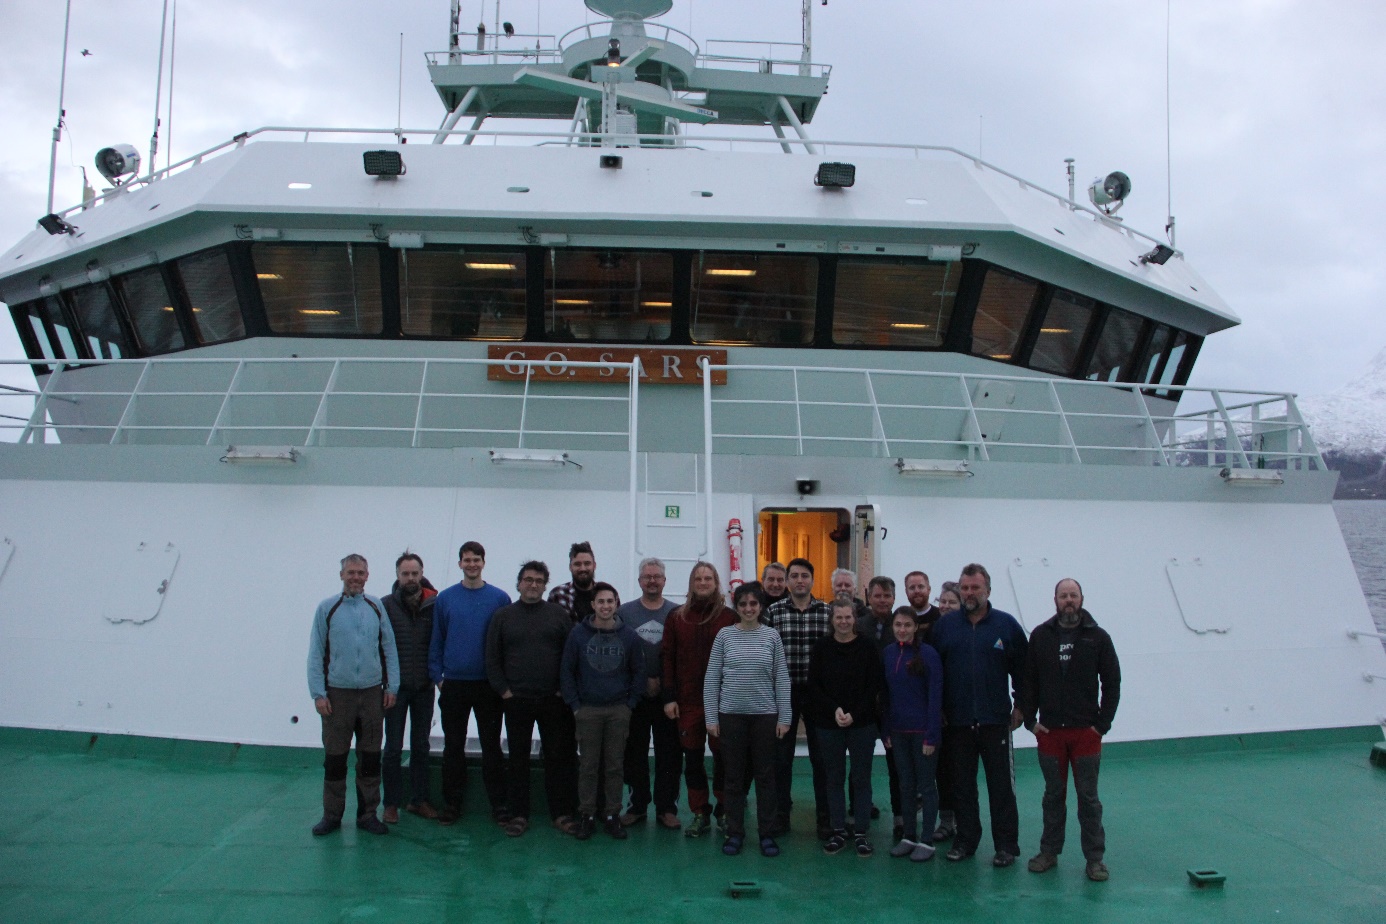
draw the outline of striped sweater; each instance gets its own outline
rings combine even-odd
[[[720,713],[753,715],[776,714],[778,724],[788,725],[791,717],[790,683],[783,646],[778,631],[763,625],[749,631],[734,625],[721,629],[714,641],[704,682],[704,709],[710,723]]]

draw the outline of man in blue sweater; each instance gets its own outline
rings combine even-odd
[[[979,759],[986,773],[994,853],[993,866],[1010,867],[1018,855],[1018,814],[1014,784],[1011,733],[1020,725],[1023,715],[1017,706],[1028,644],[1025,633],[1014,617],[989,605],[990,576],[984,567],[976,563],[965,566],[958,585],[963,609],[942,616],[933,629],[933,644],[942,659],[944,679],[944,752],[952,763],[957,833],[946,859],[957,862],[972,856],[979,846],[982,832],[978,799],[977,776]]]
[[[511,603],[510,595],[482,579],[486,553],[480,542],[468,541],[459,548],[459,565],[463,580],[439,593],[433,605],[433,627],[429,655],[429,675],[440,691],[439,703],[444,737],[442,792],[445,807],[439,814],[440,824],[451,825],[459,819],[463,807],[466,778],[465,748],[470,715],[475,712],[482,753],[482,777],[494,820],[503,825],[508,822],[504,760],[499,743],[504,711],[501,698],[487,681],[485,654],[487,632],[495,611]]]

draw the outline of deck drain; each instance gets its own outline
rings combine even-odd
[[[745,896],[759,895],[762,890],[761,885],[756,880],[734,880],[730,882],[728,890],[732,898],[736,899]]]
[[[1225,883],[1226,875],[1214,869],[1188,869],[1187,874],[1191,883],[1198,888],[1204,888],[1214,886],[1220,887]]]

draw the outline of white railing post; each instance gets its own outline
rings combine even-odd
[[[1307,455],[1316,468],[1321,471],[1326,470],[1326,465],[1309,429],[1306,425],[1298,408],[1293,394],[1286,393],[1283,397],[1286,403],[1287,411],[1287,417],[1296,425],[1301,441],[1301,453]]]
[[[517,448],[524,448],[524,431],[527,413],[527,405],[530,388],[530,382],[534,373],[534,360],[527,360],[524,385],[522,396],[521,412],[517,437]]]
[[[304,446],[315,445],[313,441],[325,417],[325,407],[327,399],[333,390],[337,379],[342,360],[337,358],[333,363],[331,372],[321,394],[319,404],[305,441]]]
[[[1144,400],[1142,391],[1139,387],[1131,389],[1131,393],[1142,414],[1147,434],[1151,447],[1157,454],[1158,465],[1167,467],[1170,463],[1148,407]]]
[[[866,371],[865,376],[867,389],[873,410],[875,434],[881,442],[883,450],[883,457],[890,458],[891,453],[873,386],[871,371]]]
[[[713,444],[712,397],[712,366],[706,357],[698,359],[703,375],[704,449],[704,508],[705,544],[702,557],[706,559],[710,556],[713,546],[712,492],[713,488],[712,471]],[[796,410],[797,408],[797,377],[796,379]],[[802,455],[802,442],[799,449]]]
[[[803,445],[803,434],[801,412],[800,396],[798,380],[798,366],[792,370],[794,394],[796,425],[797,453],[800,457],[804,454]]]
[[[630,567],[627,574],[637,574],[639,548],[638,457],[639,380],[641,373],[641,362],[638,355],[632,358],[629,372],[630,376],[628,422],[629,481],[628,497],[630,538]]]
[[[68,365],[64,362],[58,361],[53,364],[53,371],[36,398],[33,412],[26,426],[21,432],[18,442],[23,443],[33,441],[36,429],[41,431],[43,435],[42,441],[46,442],[47,427],[46,418],[50,394],[54,389],[59,378]]]
[[[132,412],[136,398],[150,371],[152,365],[151,361],[146,360],[135,385],[127,401],[124,409],[110,440],[110,444],[117,444],[124,428]]]
[[[967,382],[967,375],[960,375],[956,378],[960,386],[975,438],[974,445],[982,461],[989,461],[989,453],[985,444],[985,440]]]
[[[241,373],[245,365],[245,360],[239,360],[228,385],[221,404],[210,431],[205,445],[212,445],[220,430],[232,394],[233,394]]]
[[[1074,463],[1081,464],[1082,460],[1057,391],[1054,379],[1048,380],[1050,397],[1060,422],[1062,432],[1066,441]]]
[[[1242,468],[1251,469],[1251,464],[1242,446],[1234,424],[1227,411],[1220,393],[1216,390],[1210,390],[1210,394],[1216,405],[1217,411],[1226,429],[1229,451],[1230,455],[1235,445],[1235,455]]]
[[[422,415],[422,407],[426,389],[429,369],[429,360],[424,360],[416,408],[416,414],[411,441],[411,448],[417,448],[419,444],[419,433]]]

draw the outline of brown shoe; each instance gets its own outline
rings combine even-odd
[[[570,815],[564,815],[554,819],[552,823],[554,828],[568,835],[572,835],[576,833],[578,827],[576,819]]]
[[[397,824],[399,821],[399,811],[397,807],[393,806],[386,806],[383,812],[383,821],[388,824]]]
[[[667,830],[677,830],[681,828],[681,823],[677,814],[672,812],[657,815],[657,820],[660,826]]]
[[[1053,854],[1042,851],[1029,860],[1027,866],[1029,871],[1033,873],[1044,873],[1056,867],[1057,863],[1057,857]]]
[[[1105,864],[1100,860],[1092,860],[1087,863],[1086,868],[1086,874],[1089,879],[1096,882],[1100,882],[1107,881],[1109,877],[1109,871]]]
[[[624,813],[619,816],[619,822],[622,827],[630,827],[635,825],[644,823],[647,819],[647,815],[643,812],[639,813],[629,813]]]
[[[406,811],[414,814],[422,818],[432,820],[438,818],[439,813],[433,807],[429,802],[413,802],[406,806]]]
[[[528,829],[528,820],[523,817],[512,817],[504,828],[505,835],[512,838],[522,836]]]

